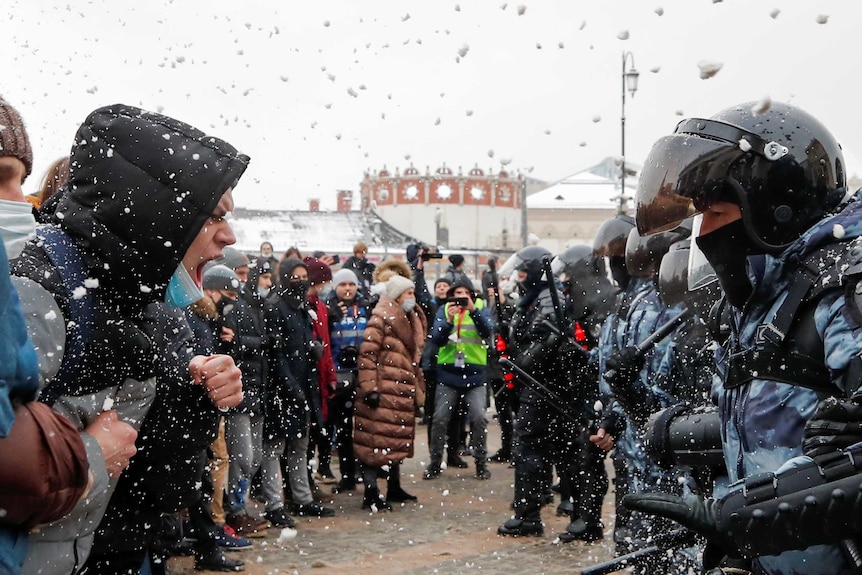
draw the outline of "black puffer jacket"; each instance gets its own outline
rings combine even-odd
[[[84,252],[89,292],[95,300],[90,320],[91,336],[86,338],[79,368],[70,381],[59,382],[68,394],[77,395],[115,385],[129,376],[141,380],[152,376],[152,357],[147,351],[151,344],[141,329],[145,307],[152,302],[164,300],[167,284],[189,247],[227,189],[235,185],[247,166],[248,157],[240,154],[229,144],[174,119],[123,105],[115,105],[95,110],[79,128],[71,154],[70,180],[60,190],[53,220]],[[55,298],[67,321],[71,321],[68,296],[53,264],[35,240],[14,263],[12,273],[38,282]],[[67,337],[75,335],[68,329]]]
[[[315,423],[322,427],[322,410],[319,386],[317,382],[316,360],[312,356],[313,327],[306,300],[299,301],[293,298],[283,296],[282,286],[279,293],[271,294],[267,300],[266,321],[267,331],[277,343],[270,352],[270,375],[266,383],[266,398],[264,428],[264,439],[297,438],[307,435],[309,423]]]
[[[122,393],[114,407],[119,417],[142,430],[137,443],[142,452],[169,451],[180,454],[175,442],[183,442],[194,451],[208,440],[211,406],[197,389],[190,395],[170,396],[177,383],[158,371],[169,349],[151,330],[145,312],[149,304],[164,300],[167,284],[186,252],[228,188],[234,186],[249,161],[228,144],[179,121],[128,106],[117,105],[96,109],[79,128],[71,154],[71,178],[61,190],[51,222],[74,242],[83,259],[89,315],[84,335],[72,324],[70,288],[64,285],[57,270],[38,240],[31,241],[14,264],[13,273],[29,284],[22,292],[22,305],[29,297],[32,317],[43,317],[48,307],[66,331],[35,334],[34,340],[46,342],[39,364],[53,364],[43,369],[49,386],[60,391],[56,407],[82,429],[98,416],[104,395]],[[64,520],[43,528],[32,541],[26,569],[32,572],[52,570],[71,572],[80,567],[111,492],[100,450],[88,447],[89,468],[97,474],[95,490]],[[183,498],[178,489],[188,478],[188,468],[173,466],[166,469],[183,477],[175,483],[166,478],[135,483],[128,489],[155,488],[165,490],[144,501],[132,491],[113,493],[139,504],[128,513],[146,513],[166,493]],[[81,358],[74,369],[57,369],[58,353],[65,343],[64,364],[73,356]],[[121,518],[115,527],[120,537],[135,537],[129,521]],[[81,349],[69,354],[71,338],[82,340]],[[145,465],[141,475],[157,471],[155,466]],[[147,413],[155,400],[156,411]]]

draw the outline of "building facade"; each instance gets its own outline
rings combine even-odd
[[[526,183],[522,176],[512,176],[504,171],[487,174],[476,166],[465,174],[459,169],[457,174],[444,164],[432,174],[429,168],[423,175],[411,165],[401,173],[397,168],[393,175],[385,168],[375,173],[366,173],[360,187],[361,209],[374,213],[393,226],[429,244],[454,249],[516,250],[522,246],[522,222],[525,218],[522,201]]]

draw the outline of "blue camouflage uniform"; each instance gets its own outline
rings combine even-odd
[[[749,258],[749,276],[755,291],[746,306],[735,314],[730,340],[716,353],[717,370],[712,391],[721,413],[723,449],[731,481],[746,478],[759,473],[776,471],[785,461],[802,454],[803,428],[819,401],[818,393],[811,389],[756,377],[738,386],[730,388],[724,384],[728,371],[728,353],[751,348],[771,315],[787,296],[789,287],[801,260],[821,247],[839,242],[848,242],[862,236],[862,202],[858,193],[842,212],[819,222],[777,256],[766,255]],[[813,323],[823,347],[823,358],[836,395],[842,395],[849,384],[848,394],[854,392],[859,383],[845,382],[844,378],[850,361],[862,352],[862,328],[845,311],[845,296],[841,288],[824,291],[816,304]],[[838,546],[823,545],[757,559],[766,573],[788,575],[838,573],[845,564]]]
[[[665,323],[680,313],[684,307],[681,303],[670,307],[661,301],[653,279],[632,279],[627,291],[628,305],[624,303],[618,309],[619,315],[611,316],[603,327],[600,355],[600,385],[604,394],[613,395],[603,377],[605,360],[615,350],[638,345]],[[644,450],[642,433],[639,427],[617,402],[610,407],[623,424],[615,438],[613,457],[616,474],[615,482],[618,498],[627,493],[662,492],[678,492],[680,488],[677,479],[684,471],[680,469],[664,470],[650,459]],[[618,505],[613,538],[621,554],[646,545],[649,537],[664,529],[665,520],[636,512],[630,513]],[[658,377],[671,338],[667,337],[657,343],[645,356],[645,363],[638,376],[637,385],[645,386],[655,398],[659,408],[667,407],[677,402],[671,394],[657,385]]]

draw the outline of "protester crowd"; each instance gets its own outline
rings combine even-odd
[[[491,257],[485,270],[466,270],[463,255],[451,253],[446,273],[429,278],[427,262],[442,257],[436,248],[414,242],[401,257],[372,263],[361,241],[342,265],[325,253],[286,248],[281,258],[268,241],[255,254],[238,251],[228,218],[249,159],[230,144],[175,119],[122,104],[97,109],[82,122],[68,157],[54,162],[37,194],[25,197],[22,186],[34,162],[24,122],[10,103],[0,100],[0,447],[4,462],[0,495],[0,573],[163,573],[172,553],[193,552],[196,568],[240,572],[245,564],[227,552],[251,548],[270,528],[296,529],[296,517],[330,517],[337,512],[323,501],[361,488],[361,508],[380,514],[418,499],[402,487],[400,465],[415,454],[416,433],[425,424],[430,454],[422,479],[444,482],[448,468],[473,468],[478,491],[492,473],[513,473],[512,518],[497,528],[500,536],[543,536],[542,507],[552,503],[570,522],[558,541],[590,543],[606,537],[600,507],[609,487],[604,458],[611,456],[616,510],[612,534],[618,555],[637,553],[636,573],[684,573],[715,568],[757,573],[838,573],[858,566],[860,521],[859,392],[862,376],[858,196],[846,191],[840,148],[826,129],[804,111],[775,102],[765,113],[743,104],[705,119],[682,121],[673,135],[657,141],[639,183],[636,217],[619,214],[602,223],[592,246],[576,245],[556,255],[539,246],[526,246],[500,265]],[[502,448],[489,455],[486,434],[491,400],[500,426]]]

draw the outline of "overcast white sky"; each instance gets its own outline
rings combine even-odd
[[[50,161],[68,152],[77,125],[97,106],[121,102],[167,113],[227,140],[252,157],[252,163],[234,195],[239,206],[262,208],[304,208],[310,197],[320,197],[324,207],[335,207],[335,189],[357,189],[366,169],[441,166],[499,170],[502,164],[552,182],[620,152],[620,103],[622,52],[631,51],[641,75],[637,95],[626,100],[626,157],[641,164],[655,139],[671,131],[682,116],[708,116],[732,104],[766,97],[799,105],[822,120],[843,144],[851,170],[862,176],[862,115],[857,104],[860,98],[862,1],[850,0],[668,0],[544,0],[540,1],[340,0],[311,2],[211,0],[62,0],[6,0],[0,31],[0,92],[21,111],[30,131],[36,157],[33,177],[24,186],[32,192]],[[722,69],[711,79],[700,79],[698,62],[721,63]]]

